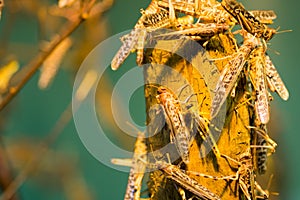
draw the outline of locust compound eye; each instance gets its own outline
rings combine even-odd
[[[158,87],[157,93],[160,94],[165,93],[167,91],[166,88],[160,87],[159,89]]]
[[[271,39],[272,39],[272,38],[276,32],[276,30],[272,29],[267,29],[263,34],[263,36],[267,42],[268,41]]]

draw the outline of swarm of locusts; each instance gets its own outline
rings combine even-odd
[[[168,130],[170,142],[175,146],[181,161],[175,164],[159,158],[151,161],[146,157],[153,151],[148,148],[155,144],[146,144],[145,133],[139,133],[135,146],[133,158],[128,160],[112,159],[113,164],[126,165],[131,167],[126,193],[124,200],[134,200],[141,199],[142,180],[146,169],[151,169],[164,175],[168,181],[172,181],[178,191],[179,199],[223,199],[222,192],[215,193],[212,188],[207,188],[194,179],[191,174],[205,179],[220,180],[227,182],[236,181],[239,199],[269,199],[269,192],[263,189],[256,180],[256,175],[264,174],[267,169],[267,157],[274,152],[277,145],[268,135],[267,127],[270,117],[270,102],[272,98],[270,92],[275,92],[284,100],[289,99],[289,94],[267,52],[267,44],[278,31],[269,27],[277,15],[271,10],[259,10],[247,11],[242,4],[234,0],[223,0],[219,2],[212,0],[153,0],[145,10],[141,9],[141,16],[131,32],[121,38],[122,45],[111,62],[112,69],[116,71],[132,51],[136,51],[137,55],[136,61],[139,66],[145,62],[144,48],[152,32],[165,28],[171,29],[173,32],[165,34],[171,36],[180,34],[195,41],[199,41],[203,44],[216,35],[229,33],[233,35],[240,35],[242,39],[241,43],[236,45],[235,53],[226,57],[226,63],[221,71],[215,88],[213,88],[214,94],[210,107],[210,119],[214,119],[218,114],[223,104],[229,99],[234,98],[241,75],[244,77],[243,90],[248,99],[246,103],[252,115],[250,123],[245,126],[251,133],[251,143],[246,151],[241,153],[234,158],[222,153],[218,147],[218,143],[210,132],[210,120],[198,114],[194,114],[193,118],[196,125],[192,127],[186,123],[182,105],[177,96],[168,88],[164,86],[155,86],[155,100],[159,105],[165,119],[165,126]],[[217,159],[224,159],[236,167],[231,167],[234,173],[221,176],[214,176],[204,173],[189,171],[185,168],[190,162],[190,149],[195,128],[201,139],[209,142],[213,153]],[[155,188],[149,191],[149,199],[152,199]],[[161,199],[171,199],[163,196]],[[235,34],[231,33],[235,27]]]

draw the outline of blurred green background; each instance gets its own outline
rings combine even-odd
[[[103,25],[95,26],[90,22],[85,23],[72,35],[73,43],[70,53],[67,53],[61,67],[50,88],[41,91],[37,86],[38,74],[31,80],[22,91],[1,114],[1,127],[2,143],[7,151],[9,158],[15,167],[14,176],[25,166],[26,161],[31,154],[38,152],[37,145],[47,134],[61,114],[67,107],[71,100],[73,82],[76,71],[89,51],[104,39],[110,36],[132,28],[140,15],[139,8],[146,8],[149,2],[145,0],[116,0],[110,9],[102,15],[93,20],[94,23],[99,23]],[[299,25],[300,15],[300,4],[295,0],[282,1],[278,0],[255,0],[247,1],[241,1],[247,9],[273,9],[277,14],[277,18],[274,24],[275,28],[280,26],[280,30],[293,30],[293,32],[278,34],[270,41],[268,52],[290,92],[290,99],[286,102],[282,101],[277,95],[271,104],[272,124],[270,135],[278,142],[278,148],[273,156],[275,165],[274,176],[275,174],[274,185],[278,185],[275,192],[281,193],[279,199],[300,199],[300,169],[299,171],[300,161],[299,157],[300,135],[297,125],[299,121],[298,116],[300,112],[298,84],[300,72],[299,48],[300,44],[300,29]],[[35,170],[36,172],[28,177],[25,183],[18,191],[19,199],[40,199],[123,199],[126,186],[128,174],[111,169],[103,165],[87,152],[76,132],[73,122],[70,122],[59,137],[51,147],[51,151],[43,156],[43,164]],[[43,16],[43,10],[39,7],[54,5],[56,1],[41,1],[19,0],[26,9],[18,9],[14,7],[8,12],[4,6],[0,23],[1,60],[5,62],[6,57],[13,55],[17,58],[22,66],[35,56],[40,47],[38,43],[43,37],[48,38],[56,32],[65,20],[58,17],[43,19],[44,31],[41,30],[37,16]],[[144,120],[144,102],[142,90],[139,90],[130,103],[138,105],[130,107],[134,118],[138,124],[142,125]],[[114,133],[115,128],[111,128],[111,137],[116,143],[127,149],[132,149],[133,140],[120,141],[118,133]],[[109,71],[106,83],[111,85],[129,68],[124,65],[118,72]],[[132,55],[126,63],[130,66],[134,66],[134,59]],[[105,94],[100,92],[98,100]],[[280,52],[279,56],[274,52]]]

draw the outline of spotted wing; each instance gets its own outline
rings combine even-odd
[[[266,73],[268,81],[271,85],[270,86],[271,91],[273,87],[278,94],[283,100],[288,100],[289,96],[289,93],[285,85],[279,75],[279,74],[276,69],[269,56],[267,54],[266,57]]]
[[[211,112],[211,116],[214,117],[216,116],[225,100],[235,84],[242,69],[245,64],[248,53],[244,52],[239,52],[233,59],[229,61],[222,72],[219,80],[216,87],[216,92],[212,102]]]
[[[123,43],[111,62],[111,67],[113,70],[117,70],[124,61],[129,55],[132,50],[134,50],[135,47],[138,41],[138,37],[141,30],[142,29],[133,29],[129,34],[122,37],[121,40]]]
[[[140,132],[137,138],[135,145],[134,153],[132,161],[132,167],[130,170],[127,187],[125,195],[124,200],[136,200],[140,199],[140,195],[142,183],[142,180],[146,169],[146,165],[145,163],[147,159],[147,148],[145,142],[144,135]]]
[[[249,11],[252,15],[262,23],[267,24],[272,24],[273,22],[277,17],[276,13],[272,10],[251,10],[253,11]]]
[[[266,124],[269,120],[269,103],[268,94],[266,86],[265,75],[265,70],[264,50],[261,46],[260,48],[258,48],[252,53],[252,57],[250,61],[250,77],[252,81],[256,95],[255,108],[257,116],[261,123]]]

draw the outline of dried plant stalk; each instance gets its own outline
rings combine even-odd
[[[212,97],[210,96],[209,89],[202,76],[193,67],[189,62],[177,55],[158,49],[151,49],[146,52],[144,63],[152,63],[144,70],[145,82],[151,85],[152,82],[160,83],[173,89],[180,94],[179,99],[182,102],[189,97],[189,92],[185,93],[177,90],[187,83],[192,86],[192,90],[196,93],[197,109],[198,114],[208,119],[210,118],[209,113]],[[234,175],[237,170],[230,161],[222,157],[216,157],[211,150],[206,156],[200,157],[208,151],[202,143],[198,133],[190,148],[190,161],[186,166],[181,168],[185,170],[188,175],[217,195],[226,200],[242,199],[243,193],[239,188],[238,180],[214,180],[210,178],[205,178],[194,173],[187,173],[191,171],[218,177]],[[250,130],[246,127],[250,125],[251,111],[248,107],[246,95],[244,93],[244,85],[245,79],[242,75],[237,86],[235,97],[232,100],[227,102],[226,115],[223,128],[217,143],[220,152],[238,161],[238,159],[241,154],[250,150]],[[153,151],[159,149],[170,142],[168,126],[162,123],[161,117],[159,109],[152,109],[156,103],[157,88],[149,86],[145,86],[145,93],[147,112],[147,120],[149,124],[148,129],[148,134],[154,134],[161,124],[164,128],[158,133],[148,139],[148,147]],[[158,170],[151,173],[148,185],[151,199],[156,200],[182,199],[179,190],[180,186],[173,181],[165,177],[163,173]],[[236,42],[231,33],[225,34],[220,34],[213,37],[207,42],[205,47],[211,58],[218,58],[215,62],[220,72],[227,62],[226,56],[235,52],[236,48]],[[173,73],[162,65],[169,66],[186,79],[186,82],[176,77],[176,73]],[[203,57],[203,63],[199,63],[200,68],[210,64]],[[187,198],[194,196],[191,192],[185,191]],[[191,110],[183,108],[187,115]],[[165,155],[155,155],[157,159]],[[179,164],[176,160],[173,164]]]

